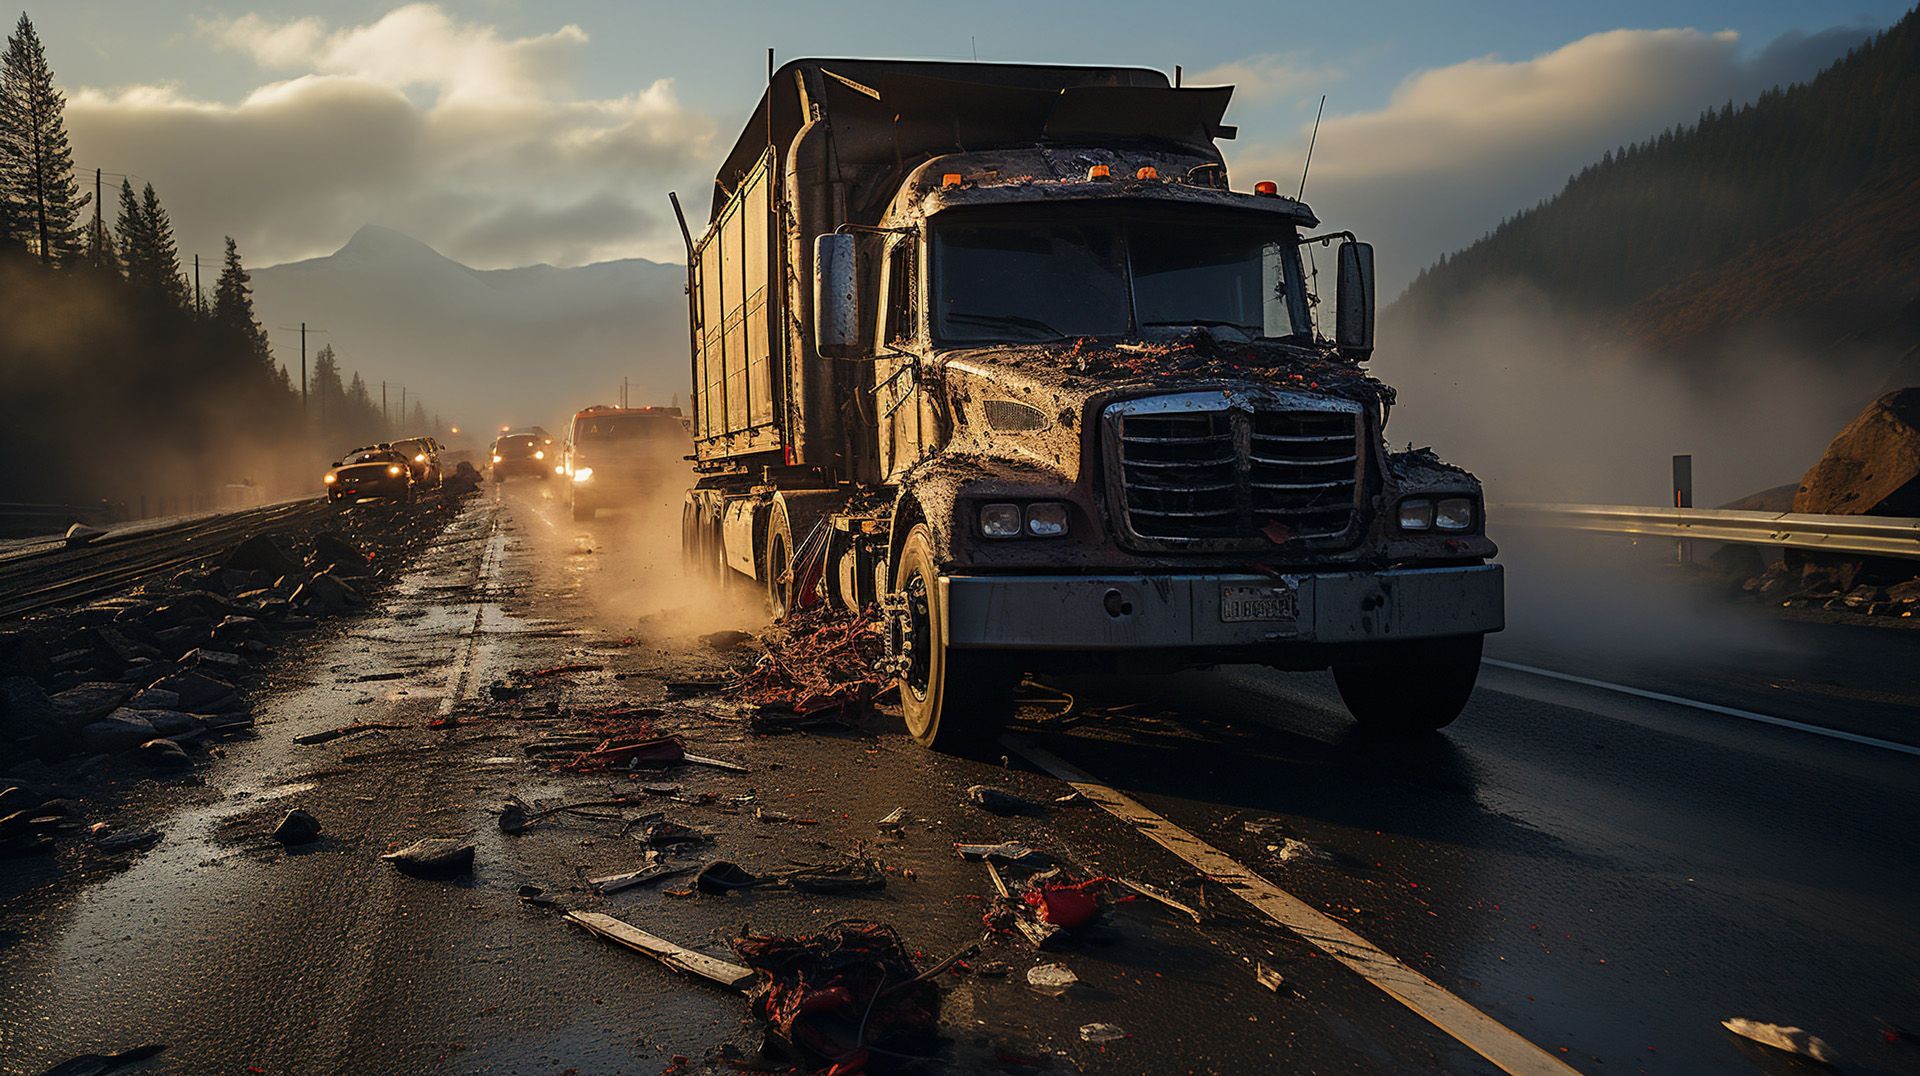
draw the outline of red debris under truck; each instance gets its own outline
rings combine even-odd
[[[1231,661],[1334,671],[1344,699],[1360,722],[1403,732],[1439,728],[1462,710],[1477,676],[1482,636],[1503,626],[1502,574],[1484,530],[1479,481],[1427,452],[1389,453],[1383,431],[1395,394],[1361,367],[1373,348],[1373,250],[1346,232],[1319,232],[1312,210],[1266,184],[1232,190],[1218,146],[1231,87],[1176,88],[1148,69],[802,59],[780,68],[716,179],[707,229],[688,241],[696,484],[683,506],[683,546],[692,565],[724,579],[754,579],[777,615],[814,602],[882,609],[908,730],[930,747],[959,748],[993,735],[1022,672],[1055,669],[1170,669]],[[1301,256],[1310,244],[1336,247],[1338,299],[1331,339],[1319,332]]]

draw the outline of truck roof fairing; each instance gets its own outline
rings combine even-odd
[[[1235,129],[1222,123],[1233,87],[1173,88],[1163,72],[1143,68],[813,58],[792,60],[778,69],[716,177],[709,220],[716,220],[728,197],[771,144],[779,157],[816,111],[830,123],[843,118],[858,126],[891,128],[893,137],[885,140],[885,161],[912,165],[925,157],[949,152],[1052,143],[1097,143],[1118,140],[1167,142],[1218,158],[1214,140],[1234,137]],[[854,169],[883,161],[847,160],[866,144],[842,145],[842,165]]]

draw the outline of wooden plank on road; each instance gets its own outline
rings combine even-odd
[[[677,970],[704,978],[733,990],[744,990],[751,985],[755,974],[751,969],[700,953],[649,933],[604,913],[574,911],[566,914],[564,918],[590,932],[623,946],[648,955]]]

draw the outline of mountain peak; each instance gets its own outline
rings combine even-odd
[[[422,241],[390,227],[370,223],[361,226],[343,246],[337,251],[336,255],[352,253],[389,255],[400,252],[425,253],[438,257],[440,253]]]

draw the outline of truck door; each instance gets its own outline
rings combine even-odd
[[[891,481],[939,446],[928,393],[924,390],[920,359],[926,348],[919,312],[919,245],[915,235],[893,236],[886,250],[880,287],[881,302],[876,334],[875,405],[885,472]]]

